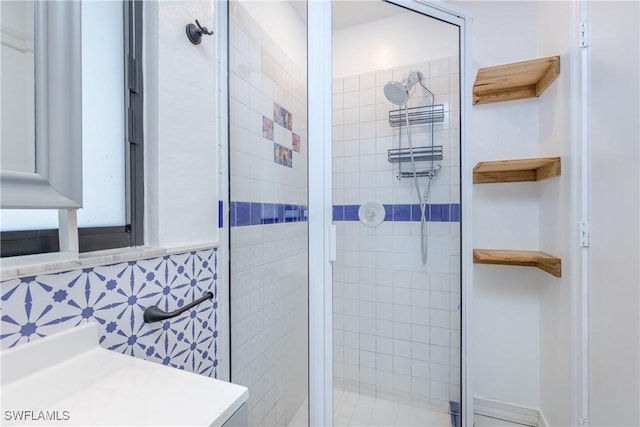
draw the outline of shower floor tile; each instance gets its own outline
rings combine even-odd
[[[334,427],[359,426],[385,426],[389,427],[396,426],[449,427],[452,419],[448,413],[435,411],[365,395],[340,389],[334,389]]]
[[[425,409],[420,407],[397,402],[341,389],[334,388],[334,427],[345,427],[349,426],[370,427],[378,426],[389,427],[403,427],[407,426],[420,427],[451,427],[451,417],[449,413]],[[303,427],[308,425],[307,418],[307,406],[305,400],[287,427]]]

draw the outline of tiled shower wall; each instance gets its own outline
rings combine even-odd
[[[434,408],[448,410],[450,401],[460,402],[460,243],[459,94],[457,56],[434,60],[337,79],[333,83],[333,136],[334,219],[338,232],[338,254],[334,269],[334,379],[339,386],[374,396],[427,403]],[[422,265],[420,253],[420,229],[418,201],[412,177],[397,180],[397,166],[387,162],[387,150],[398,145],[398,129],[389,127],[388,118],[389,110],[399,108],[384,98],[383,87],[390,80],[400,81],[409,69],[423,72],[426,85],[435,95],[435,104],[444,104],[445,120],[434,125],[434,144],[444,146],[444,160],[435,162],[443,167],[432,183],[429,213],[429,250],[427,266]],[[382,224],[373,228],[362,225],[357,219],[357,207],[368,200],[377,200],[385,206],[386,218]],[[413,126],[413,143],[416,147],[430,144],[430,125]],[[409,106],[424,105],[423,91],[417,86]],[[406,133],[403,128],[403,146],[407,147]],[[424,186],[426,178],[420,178],[420,186]],[[403,168],[410,170],[410,163],[404,163]]]
[[[307,163],[306,70],[299,64],[305,64],[306,58],[294,58],[273,40],[260,21],[250,15],[240,2],[230,2],[230,184],[231,194],[230,229],[231,257],[231,381],[249,387],[249,425],[287,425],[305,402],[307,394],[308,322],[307,211]],[[306,37],[306,33],[294,34],[296,25],[289,25],[292,37]]]
[[[52,274],[44,274],[7,280],[1,283],[1,321],[0,344],[2,348],[9,348],[74,327],[82,323],[95,322],[100,326],[100,346],[132,356],[217,378],[218,374],[218,250],[215,248],[147,259],[81,269]],[[215,298],[204,302],[186,314],[173,319],[151,324],[143,323],[143,311],[153,304],[166,311],[172,311],[203,296],[207,292],[212,292]]]

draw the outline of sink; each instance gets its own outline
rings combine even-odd
[[[136,358],[105,349],[98,345],[98,326],[94,323],[87,323],[69,330],[0,352],[0,365],[2,369],[2,425],[153,426],[222,426],[248,399],[248,391],[245,387]]]

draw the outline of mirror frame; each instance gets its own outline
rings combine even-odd
[[[33,208],[37,209],[78,208],[82,207],[82,112],[81,3],[76,1],[65,1],[55,2],[36,0],[34,4],[35,24],[34,28],[35,96],[35,173],[0,171],[0,208]]]

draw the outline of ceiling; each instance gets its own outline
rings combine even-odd
[[[385,2],[381,0],[332,0],[332,27],[334,31],[374,20],[388,17],[405,12],[405,9]],[[301,19],[305,20],[306,10],[306,2],[293,0],[291,4]]]
[[[334,0],[332,3],[332,27],[334,31],[342,29],[351,26],[360,24],[374,20],[388,17],[405,12],[404,8],[390,4],[380,0],[375,1],[369,0]]]

